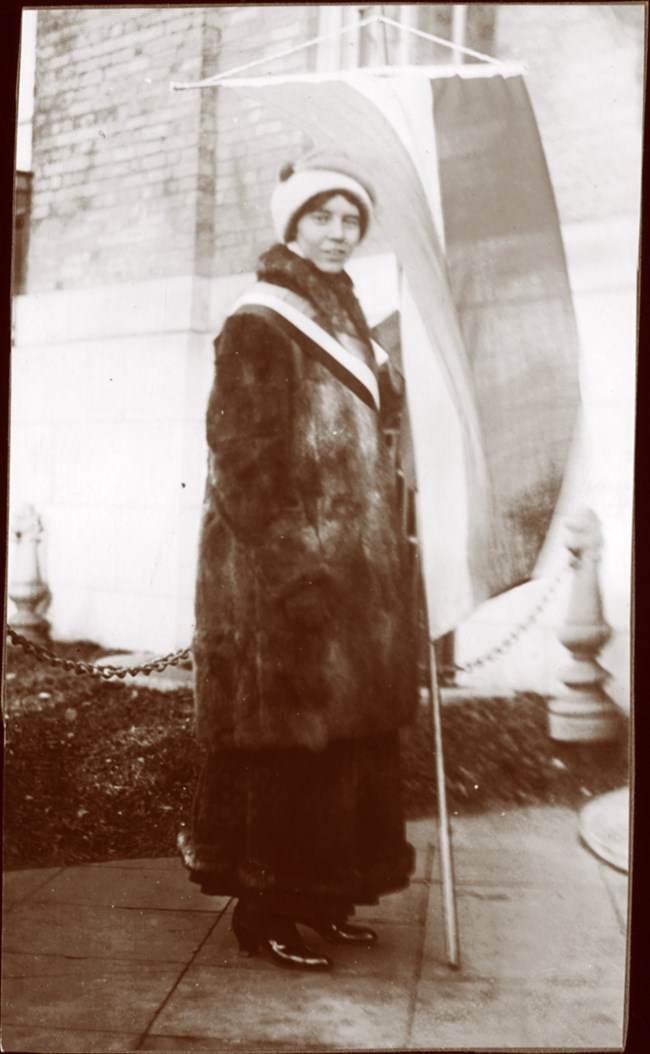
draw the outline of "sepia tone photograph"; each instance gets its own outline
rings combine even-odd
[[[648,4],[641,3],[24,5],[20,11],[11,260],[9,483],[3,684],[4,776],[1,1047],[6,1052],[141,1052],[624,1051],[629,1025],[633,765],[632,580],[640,216]]]

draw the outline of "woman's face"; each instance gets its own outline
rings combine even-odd
[[[329,273],[336,273],[342,270],[351,254],[361,239],[361,218],[359,208],[341,194],[334,194],[321,208],[303,215],[298,222],[296,230],[296,240],[305,257],[310,260],[322,271]]]

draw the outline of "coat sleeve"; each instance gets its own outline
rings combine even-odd
[[[293,437],[297,376],[296,363],[303,352],[261,316],[243,314],[230,317],[215,344],[215,378],[207,410],[207,436],[210,453],[210,476],[214,497],[223,519],[241,546],[247,548],[256,575],[270,597],[283,603],[290,618],[311,627],[319,626],[325,616],[320,586],[327,572],[315,526],[309,521],[296,479],[296,452]]]

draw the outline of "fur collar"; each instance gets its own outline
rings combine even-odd
[[[334,274],[327,274],[321,271],[310,261],[291,251],[286,245],[276,244],[260,257],[257,270],[257,278],[288,289],[309,300],[315,309],[318,323],[333,335],[337,332],[343,332],[366,341],[370,338],[368,325],[360,305],[355,295],[352,280],[345,271]]]

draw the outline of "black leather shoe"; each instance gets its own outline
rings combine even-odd
[[[286,968],[313,971],[321,971],[330,969],[333,963],[328,957],[315,952],[306,945],[292,921],[280,917],[247,911],[238,904],[233,914],[232,927],[239,944],[240,953],[252,956],[265,952],[275,964]]]
[[[378,939],[377,933],[369,927],[356,925],[349,923],[345,920],[340,921],[320,920],[307,920],[297,919],[298,923],[309,927],[331,943],[341,945],[352,945],[356,944],[373,945],[377,943]]]

